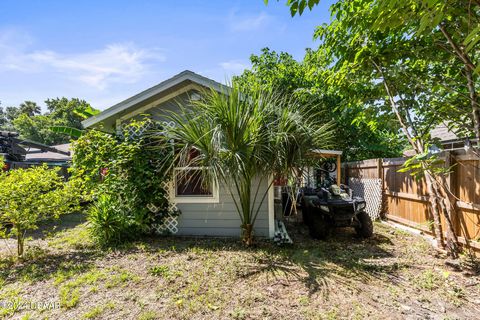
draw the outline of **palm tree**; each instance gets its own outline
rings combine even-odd
[[[189,167],[202,167],[210,170],[202,170],[204,174],[228,188],[240,217],[243,241],[247,245],[253,244],[253,228],[261,207],[273,182],[272,177],[276,175],[289,175],[294,167],[303,165],[308,157],[308,153],[314,148],[326,148],[330,140],[331,125],[322,123],[322,119],[318,113],[294,100],[274,93],[258,92],[247,96],[241,93],[237,86],[233,86],[229,91],[220,93],[212,89],[202,93],[202,100],[192,100],[187,108],[181,107],[182,112],[169,114],[169,119],[175,124],[169,131],[168,137],[177,143],[177,165]],[[266,182],[268,186],[267,191],[260,191]]]
[[[30,101],[25,101],[19,105],[19,113],[22,114],[26,114],[31,117],[33,116],[41,113],[41,109],[37,104],[36,102]]]

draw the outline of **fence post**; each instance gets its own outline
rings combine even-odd
[[[382,181],[382,185],[383,183],[383,160],[382,158],[378,158],[377,161],[377,178],[381,179]]]
[[[381,200],[380,217],[384,214],[386,205],[384,200],[386,199],[386,195],[384,194],[385,190],[384,185],[384,177],[383,162],[383,158],[378,158],[377,161],[377,176],[381,181]]]

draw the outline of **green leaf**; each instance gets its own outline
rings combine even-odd
[[[74,110],[73,111],[74,114],[82,118],[86,119],[96,115],[100,113],[100,110],[95,109],[90,106],[88,106],[88,107],[80,109],[81,108],[78,108]]]
[[[83,133],[83,130],[82,130],[75,128],[64,126],[53,126],[49,128],[51,129],[50,130],[56,133],[59,133],[63,134],[71,136],[69,137],[77,138],[81,137]]]

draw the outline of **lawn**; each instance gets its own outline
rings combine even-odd
[[[37,319],[201,319],[365,319],[404,319],[475,319],[480,313],[480,283],[478,265],[466,258],[454,263],[432,250],[428,242],[422,238],[381,223],[375,223],[375,237],[361,242],[348,230],[343,230],[336,236],[325,242],[310,240],[303,226],[289,225],[295,245],[286,247],[278,247],[268,242],[259,242],[256,248],[246,249],[234,239],[150,238],[113,250],[101,250],[95,247],[89,238],[85,224],[80,222],[39,231],[28,243],[28,261],[17,264],[7,257],[8,250],[0,250],[0,312],[0,318]]]

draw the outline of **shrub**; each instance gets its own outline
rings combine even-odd
[[[92,235],[101,245],[114,245],[129,240],[134,239],[140,235],[150,233],[154,224],[161,224],[164,217],[168,214],[175,214],[169,211],[168,191],[162,187],[163,183],[171,178],[171,167],[172,149],[166,141],[158,138],[153,139],[144,128],[150,126],[157,126],[153,121],[134,122],[126,126],[122,134],[116,136],[94,130],[88,131],[74,143],[74,153],[72,169],[73,179],[82,181],[85,192],[94,201],[88,216]]]
[[[0,236],[5,237],[15,236],[17,239],[17,252],[19,257],[23,257],[24,249],[24,239],[26,231],[36,229],[40,221],[49,218],[57,218],[62,214],[78,210],[79,204],[79,199],[76,192],[75,184],[65,183],[62,178],[57,172],[57,170],[50,169],[46,165],[25,169],[17,169],[0,173]]]
[[[112,202],[112,198],[108,195],[102,193],[93,204],[89,211],[88,218],[90,225],[92,235],[102,243],[111,243],[119,241],[123,232],[124,232],[127,226],[125,219],[122,219],[123,215],[116,211],[119,211]]]

